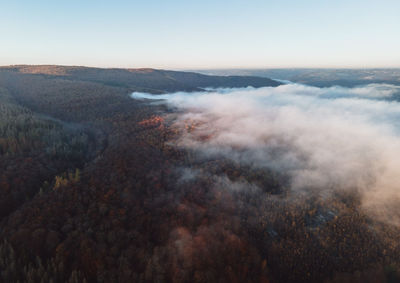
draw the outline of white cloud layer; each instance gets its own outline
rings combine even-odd
[[[292,190],[300,192],[317,192],[322,195],[330,193],[335,190],[355,190],[361,193],[363,208],[380,219],[395,224],[400,224],[400,103],[388,98],[399,92],[399,87],[388,85],[370,85],[350,89],[341,87],[319,88],[295,84],[289,84],[273,88],[216,90],[208,93],[179,93],[156,96],[147,94],[133,93],[133,97],[139,99],[163,99],[171,106],[183,110],[175,124],[187,129],[177,143],[181,146],[195,149],[206,155],[221,155],[255,167],[270,168],[284,172],[290,176]]]

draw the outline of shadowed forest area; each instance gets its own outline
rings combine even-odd
[[[166,106],[132,99],[129,94],[134,91],[157,93],[177,91],[198,91],[205,87],[277,86],[281,83],[264,78],[248,77],[217,77],[186,73],[146,69],[132,70],[50,66],[0,67],[0,282],[302,282],[400,282],[400,231],[399,227],[374,221],[360,209],[360,198],[356,191],[337,192],[326,198],[318,198],[312,195],[292,195],[287,186],[285,174],[267,169],[254,170],[250,167],[225,158],[197,158],[197,152],[174,146],[182,130],[173,123],[176,113]],[[242,190],[241,184],[259,187],[263,190]],[[188,123],[186,130],[196,126]]]

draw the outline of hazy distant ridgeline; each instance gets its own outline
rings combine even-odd
[[[15,66],[0,67],[0,72],[14,72],[24,74],[44,75],[51,78],[53,77],[71,80],[75,80],[97,82],[111,86],[124,87],[134,90],[156,93],[179,91],[197,91],[205,87],[245,87],[250,86],[254,87],[273,86],[277,86],[282,83],[264,77],[246,76],[212,76],[188,72],[183,72],[149,69],[116,69],[118,68],[109,69],[82,67],[75,67],[47,65],[39,66],[19,65]]]
[[[336,85],[348,87],[359,85],[375,83],[382,83],[400,85],[400,69],[308,69],[297,68],[287,69],[284,68],[280,69],[239,69],[199,70],[199,72],[211,75],[240,75],[265,77],[282,80],[288,80],[294,82],[321,87],[327,87]]]

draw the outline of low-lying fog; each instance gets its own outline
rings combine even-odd
[[[269,168],[290,175],[290,188],[293,192],[304,193],[313,192],[323,197],[337,190],[354,190],[362,194],[362,207],[373,216],[393,224],[400,225],[400,164],[400,104],[393,97],[400,92],[400,87],[390,85],[376,84],[350,88],[337,87],[319,88],[296,84],[287,84],[276,87],[233,89],[221,89],[190,93],[181,92],[162,95],[153,95],[133,92],[132,97],[136,99],[160,99],[171,107],[180,110],[174,125],[185,129],[184,124],[196,125],[189,130],[184,130],[176,146],[193,149],[205,156],[223,156],[256,168]]]

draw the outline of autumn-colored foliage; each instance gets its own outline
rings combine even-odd
[[[399,278],[400,228],[374,221],[362,212],[358,194],[338,193],[328,197],[309,195],[292,195],[286,186],[287,176],[268,169],[257,169],[223,158],[208,159],[174,145],[182,133],[196,135],[204,125],[185,122],[177,129],[178,123],[169,123],[171,111],[165,107],[131,99],[127,94],[135,88],[107,84],[101,81],[86,81],[62,77],[61,70],[49,68],[45,74],[27,70],[23,73],[0,70],[0,239],[0,282],[272,282],[369,282],[362,280],[394,282]],[[251,186],[253,190],[240,189]]]

